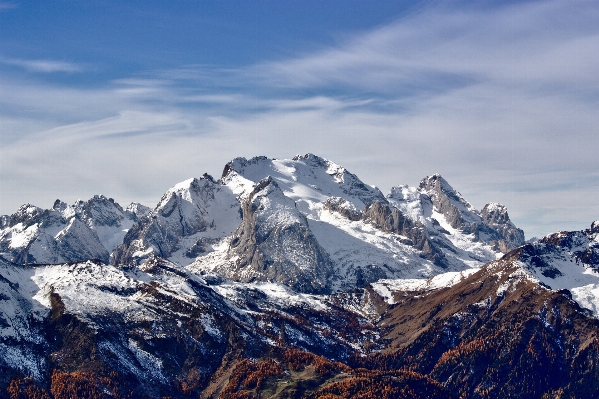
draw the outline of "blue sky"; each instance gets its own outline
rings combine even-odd
[[[135,200],[153,207],[165,190],[181,180],[207,172],[218,177],[225,163],[235,157],[262,155],[280,158],[311,152],[333,160],[386,193],[395,184],[417,185],[422,177],[439,172],[479,210],[491,200],[507,204],[512,219],[530,238],[561,230],[583,229],[599,217],[599,77],[599,3],[593,1],[476,2],[472,1],[127,1],[0,1],[0,214],[9,214],[27,202],[46,208],[57,198],[70,202],[104,193],[124,205]]]

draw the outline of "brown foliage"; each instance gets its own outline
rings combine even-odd
[[[355,372],[355,376],[342,381],[331,384],[321,388],[313,394],[308,396],[309,399],[335,399],[344,398],[367,399],[413,399],[425,397],[450,398],[451,396],[440,384],[420,374],[406,370],[391,372],[380,372],[361,369]]]
[[[284,371],[281,366],[271,359],[264,360],[257,362],[253,362],[247,359],[244,359],[237,364],[230,377],[229,382],[223,391],[221,397],[229,399],[248,399],[257,397],[254,392],[260,388],[265,380],[269,377],[283,375]]]
[[[82,398],[97,399],[109,397],[116,398],[125,398],[120,392],[116,373],[112,372],[109,377],[98,376],[92,372],[77,371],[73,372],[65,372],[54,370],[51,377],[51,390],[52,396],[56,399]]]
[[[9,385],[7,389],[8,394],[10,399],[51,399],[50,395],[48,394],[46,390],[37,386],[32,378],[28,378],[22,379],[18,378],[12,380]]]
[[[284,359],[288,364],[291,370],[295,371],[299,371],[309,365],[313,365],[317,373],[324,376],[332,373],[341,371],[348,372],[352,369],[340,362],[333,362],[323,357],[297,349],[289,349],[283,355]]]

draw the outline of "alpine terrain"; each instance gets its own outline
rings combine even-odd
[[[557,233],[529,241],[511,221],[504,205],[492,202],[477,210],[439,174],[425,177],[417,187],[396,185],[386,195],[336,163],[311,154],[284,160],[261,157],[235,159],[226,164],[219,180],[207,174],[173,185],[152,209],[135,202],[125,207],[102,195],[69,205],[57,199],[51,210],[25,204],[12,215],[0,216],[0,397],[10,398],[448,398],[599,398],[599,220],[583,231]]]

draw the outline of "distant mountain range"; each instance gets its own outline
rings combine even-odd
[[[218,180],[206,174],[180,183],[168,190],[153,209],[134,203],[125,208],[102,195],[70,205],[57,200],[51,210],[25,204],[12,215],[0,217],[0,397],[112,397],[333,398],[344,397],[411,398],[415,397],[530,398],[599,397],[599,220],[586,231],[557,233],[529,242],[511,221],[505,206],[491,202],[478,211],[439,174],[423,178],[418,187],[396,186],[387,195],[331,161],[309,154],[291,159],[237,158],[227,164]]]

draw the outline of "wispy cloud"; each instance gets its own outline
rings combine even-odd
[[[10,58],[12,59],[2,59],[1,62],[8,65],[13,65],[24,69],[29,72],[42,73],[52,73],[61,72],[72,73],[83,72],[84,68],[80,65],[61,61],[49,60],[27,60]]]
[[[14,3],[4,2],[0,2],[0,12],[8,10],[10,10],[18,8],[18,5]]]
[[[437,6],[428,11],[354,39],[338,47],[294,59],[263,63],[254,67],[252,72],[262,77],[261,81],[286,87],[328,87],[337,85],[360,90],[368,90],[400,96],[407,94],[418,95],[423,92],[436,93],[485,82],[520,87],[524,82],[529,90],[549,86],[560,88],[570,84],[589,85],[599,90],[599,83],[596,78],[598,71],[598,53],[591,50],[599,46],[599,28],[594,22],[599,16],[599,6],[587,0],[574,4],[562,1],[526,3],[489,9],[456,10],[446,6]]]

